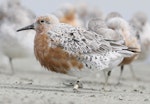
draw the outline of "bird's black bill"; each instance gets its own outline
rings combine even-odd
[[[34,29],[34,24],[32,24],[30,25],[17,30],[17,32],[21,31],[26,30]]]

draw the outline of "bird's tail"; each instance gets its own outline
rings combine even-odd
[[[110,45],[111,45],[113,50],[118,52],[123,55],[125,56],[123,57],[130,57],[136,54],[139,54],[141,52],[136,50],[138,50],[138,48],[133,47],[129,47],[125,46],[125,44],[124,40],[107,40],[105,41],[109,41]]]

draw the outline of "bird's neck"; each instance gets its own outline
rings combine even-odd
[[[45,34],[36,34],[34,41],[34,52],[37,59],[38,60],[42,59],[48,52],[49,48],[48,50],[49,47],[49,43],[50,44],[48,40],[49,40],[47,35]]]

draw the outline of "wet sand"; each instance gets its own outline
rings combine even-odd
[[[105,91],[101,88],[103,88],[104,77],[102,71],[99,77],[95,77],[95,75],[91,76],[88,76],[88,77],[81,80],[83,83],[83,88],[76,92],[73,91],[72,87],[65,86],[63,83],[68,83],[76,80],[75,78],[65,75],[49,72],[41,68],[39,64],[34,62],[34,67],[32,63],[33,62],[27,62],[23,61],[24,66],[20,64],[22,62],[18,61],[15,61],[17,62],[13,62],[15,69],[15,75],[8,75],[0,74],[0,104],[150,104],[150,65],[149,65],[145,63],[141,63],[137,62],[133,64],[133,66],[136,76],[141,79],[137,81],[137,80],[133,79],[128,66],[126,66],[123,75],[123,80],[122,80],[120,85],[116,85],[118,77],[120,72],[118,68],[114,69],[112,72],[107,89],[109,91]]]

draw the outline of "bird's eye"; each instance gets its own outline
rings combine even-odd
[[[40,23],[44,23],[44,20],[41,20]]]

